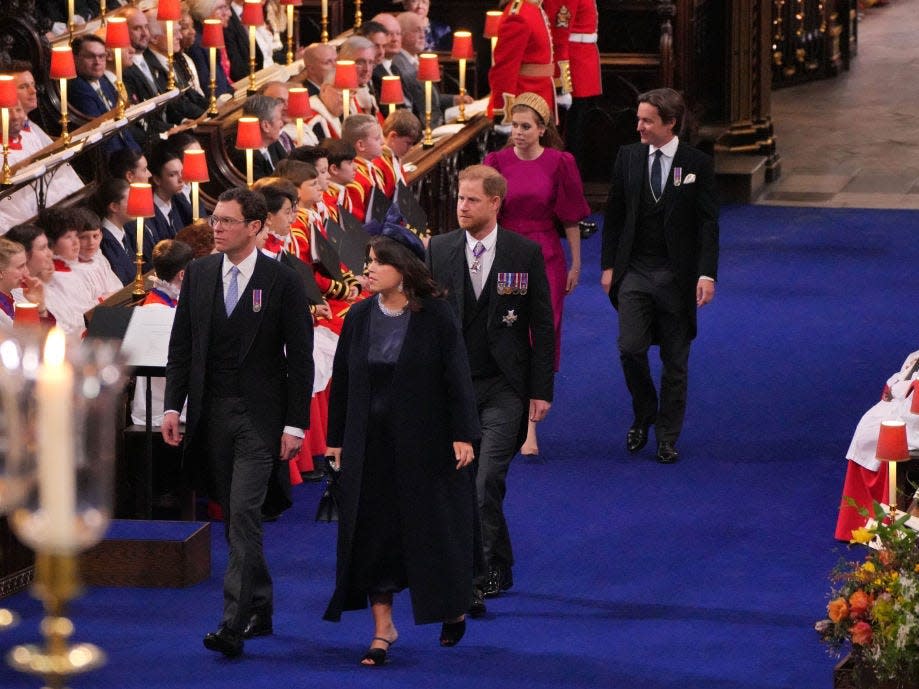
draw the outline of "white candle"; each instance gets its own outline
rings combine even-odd
[[[199,208],[199,182],[191,182],[191,188],[193,221],[198,221],[200,217]]]
[[[465,91],[466,69],[466,58],[459,58],[459,87],[461,95],[463,95]]]
[[[60,79],[60,92],[61,110],[62,114],[66,115],[68,110],[67,79]]]
[[[321,19],[327,19],[328,15],[328,0],[321,0]]]
[[[288,36],[292,35],[294,28],[294,5],[287,5],[287,32]]]
[[[73,26],[74,22],[75,10],[74,8],[75,4],[75,0],[68,0],[68,24]]]
[[[255,60],[256,52],[256,26],[249,26],[249,42],[250,60]]]
[[[209,48],[210,66],[210,75],[211,79],[216,80],[216,59],[217,49],[213,47]]]
[[[123,70],[122,63],[122,48],[114,48],[115,64],[116,81],[123,82],[122,74]]]
[[[167,54],[168,56],[172,57],[174,53],[173,46],[173,42],[174,38],[173,33],[173,26],[174,22],[172,20],[168,20],[165,22],[166,26],[166,32]]]
[[[56,327],[50,331],[45,344],[44,360],[38,372],[36,387],[38,436],[38,473],[39,507],[46,523],[46,545],[56,552],[73,549],[76,512],[76,467],[74,455],[75,432],[73,414],[73,371],[65,359],[65,334]]]
[[[432,81],[425,81],[425,110],[426,116],[430,115],[432,111]]]
[[[343,118],[346,119],[350,114],[350,93],[349,89],[342,89],[343,99]]]
[[[9,147],[9,108],[2,108],[0,111],[0,118],[2,118],[2,143],[4,147]]]
[[[136,217],[136,255],[138,258],[142,258],[143,250],[144,221],[142,217]]]
[[[888,480],[890,515],[896,515],[897,505],[897,461],[891,461],[886,464],[888,464]]]
[[[303,146],[303,135],[304,125],[302,117],[297,117],[296,123],[297,133],[297,142],[298,146]]]

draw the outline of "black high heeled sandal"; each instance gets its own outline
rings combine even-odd
[[[441,646],[448,647],[454,646],[463,638],[466,628],[466,623],[465,618],[457,622],[444,622],[441,629],[440,642]]]
[[[388,649],[391,647],[394,641],[381,637],[373,637],[372,641],[380,641],[386,644],[386,648],[370,648],[361,659],[361,664],[368,667],[383,666],[386,662]],[[369,659],[370,663],[362,662]]]

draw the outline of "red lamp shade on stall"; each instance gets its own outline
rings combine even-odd
[[[241,16],[241,23],[246,26],[262,26],[265,22],[263,5],[261,0],[245,0]]]
[[[126,19],[123,17],[112,17],[107,19],[105,42],[106,46],[110,48],[127,48],[131,47],[130,37]]]
[[[453,59],[472,59],[474,56],[471,31],[458,31],[454,33],[451,55]]]
[[[180,0],[159,0],[157,10],[157,21],[179,21],[181,18],[181,11]]]
[[[382,80],[380,96],[380,104],[400,104],[404,102],[404,97],[401,79],[399,76],[384,76]]]
[[[203,23],[203,27],[201,39],[202,46],[206,48],[224,48],[224,34],[221,20],[217,19],[205,19]]]
[[[302,5],[302,0],[280,0],[280,4],[283,5],[289,5],[298,6]]]
[[[898,419],[883,421],[880,426],[876,455],[877,459],[890,462],[908,461],[910,457],[907,440],[906,425],[904,421]]]
[[[184,152],[183,157],[183,166],[182,177],[185,182],[205,182],[209,181],[209,176],[205,152],[200,149],[189,149]]]
[[[914,414],[919,414],[919,393],[916,391],[919,390],[919,380],[914,380],[911,385],[912,389],[912,398],[911,403],[910,412]]]
[[[424,53],[419,56],[419,64],[417,76],[419,81],[440,81],[440,69],[437,55],[432,53]]]
[[[16,81],[14,75],[2,74],[0,77],[0,108],[13,108],[19,104]]]
[[[489,38],[497,37],[498,33],[498,29],[503,17],[503,12],[499,11],[488,11],[486,14],[484,33],[484,37]]]
[[[338,60],[336,64],[334,83],[335,87],[341,89],[354,89],[358,88],[358,80],[355,62],[350,60]]]
[[[40,325],[40,316],[37,304],[24,302],[16,302],[13,320],[14,327],[30,326],[36,326]]]
[[[52,48],[49,75],[51,79],[72,79],[77,77],[74,58],[72,50],[68,44],[64,46],[56,46]]]
[[[259,120],[257,117],[240,117],[237,124],[237,129],[236,148],[241,149],[258,149],[263,146]]]
[[[307,89],[302,87],[291,87],[288,91],[287,115],[292,118],[299,118],[308,119],[313,117],[315,113],[311,107],[309,99],[309,93]]]
[[[152,217],[155,215],[153,195],[151,185],[147,183],[130,183],[127,204],[127,215],[134,218],[147,217]]]

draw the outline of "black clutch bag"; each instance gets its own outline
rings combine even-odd
[[[338,496],[339,488],[337,483],[340,472],[335,466],[330,457],[325,457],[326,467],[326,475],[323,493],[318,504],[315,519],[318,522],[336,522],[339,518],[339,513]]]

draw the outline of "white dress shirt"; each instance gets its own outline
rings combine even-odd
[[[484,251],[479,258],[479,269],[482,276],[483,290],[486,282],[491,271],[495,256],[495,250],[497,238],[497,224],[494,229],[490,231],[488,235],[481,239],[475,239],[467,230],[466,235],[466,251],[467,269],[470,269],[475,259],[473,254],[473,250],[477,242],[481,241],[484,247]]]

